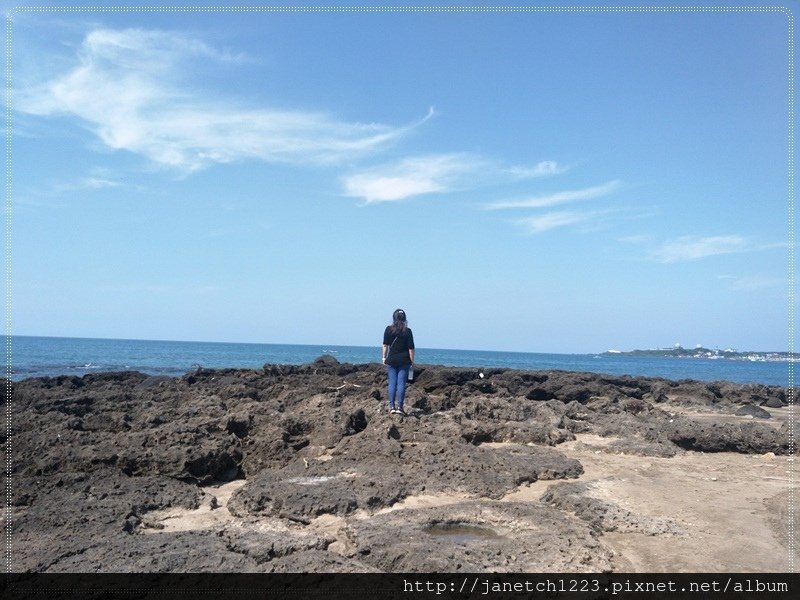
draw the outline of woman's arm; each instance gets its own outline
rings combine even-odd
[[[382,362],[385,363],[389,346],[387,344],[383,344],[382,347]]]
[[[411,348],[410,350],[409,348],[409,355],[411,363],[413,364],[414,361],[415,349]]]

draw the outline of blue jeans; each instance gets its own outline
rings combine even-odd
[[[398,367],[387,365],[388,375],[388,404],[390,409],[396,408],[402,411],[404,402],[406,385],[410,365],[406,365]]]

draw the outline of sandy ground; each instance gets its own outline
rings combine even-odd
[[[227,503],[234,492],[245,484],[246,480],[236,480],[228,483],[202,488],[206,495],[201,506],[197,510],[171,509],[148,512],[143,520],[143,532],[150,533],[155,531],[172,532],[207,529],[233,522],[238,521],[227,509]]]
[[[581,434],[576,441],[559,445],[557,449],[582,462],[585,472],[577,481],[592,482],[592,496],[611,502],[642,517],[669,518],[682,533],[675,535],[648,535],[640,533],[604,532],[600,540],[616,552],[615,570],[622,572],[786,572],[800,564],[800,554],[790,536],[790,519],[797,523],[793,502],[796,491],[793,475],[794,459],[788,456],[685,452],[670,459],[614,454],[604,450],[614,439]],[[235,481],[224,485],[205,488],[206,501],[197,511],[155,511],[147,515],[145,531],[175,531],[210,528],[238,521],[224,508],[232,493],[246,482]],[[384,511],[394,511],[459,502],[468,498],[460,495],[412,496]],[[536,502],[554,481],[539,481],[522,487],[505,496],[503,500]],[[310,529],[336,535],[345,522],[342,517],[324,516],[309,525]],[[277,519],[265,519],[257,524],[259,529],[287,530],[286,524]],[[789,416],[789,409],[773,410],[775,427]],[[692,412],[692,416],[720,421],[720,414]],[[345,553],[347,548],[343,540],[335,543],[328,549]],[[350,518],[369,518],[369,513],[359,512]],[[742,417],[727,416],[722,419],[738,420]],[[794,563],[789,559],[794,545]],[[683,408],[675,407],[676,412],[688,412]]]
[[[602,541],[616,552],[619,558],[615,570],[637,572],[784,572],[789,570],[789,508],[792,459],[773,455],[709,454],[690,452],[671,458],[650,458],[611,454],[593,448],[608,444],[611,440],[583,435],[580,440],[559,446],[562,451],[582,462],[585,472],[579,480],[593,482],[595,496],[612,502],[636,514],[651,517],[666,517],[674,520],[685,533],[680,535],[655,535],[609,532],[603,534]],[[552,482],[540,481],[505,496],[509,500],[537,500]],[[800,556],[795,549],[795,561]]]

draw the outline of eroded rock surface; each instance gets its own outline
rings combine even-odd
[[[515,488],[543,480],[572,480],[582,475],[582,464],[559,451],[558,445],[584,433],[616,438],[601,451],[664,458],[686,452],[791,453],[792,424],[772,424],[761,411],[781,411],[789,396],[780,387],[609,376],[581,373],[418,367],[406,398],[407,418],[388,414],[385,404],[385,375],[381,365],[348,365],[329,357],[304,366],[268,365],[258,370],[199,370],[179,378],[151,377],[134,372],[33,379],[12,383],[10,437],[2,428],[3,451],[10,448],[13,570],[69,571],[516,570],[604,570],[611,564],[601,533],[635,526],[636,517],[592,496],[584,484],[561,483],[542,503],[498,502]],[[149,525],[148,516],[168,508],[194,512],[207,500],[198,485],[246,479],[226,506],[208,505],[228,515],[203,529],[161,532]],[[491,558],[474,552],[469,536],[462,543],[435,532],[450,523],[467,531],[483,523],[497,533],[517,526],[529,542],[526,555],[500,534],[486,541],[499,551]],[[381,513],[409,496],[447,494],[463,497],[458,509],[410,508]],[[313,533],[320,517],[343,519],[336,532]],[[676,405],[720,416],[720,421],[674,413]],[[675,534],[676,530],[652,528],[652,535]],[[269,519],[283,526],[264,529]]]
[[[544,503],[573,513],[581,519],[588,522],[595,532],[611,531],[643,533],[647,535],[679,535],[685,532],[672,518],[647,516],[620,506],[615,502],[597,496],[593,491],[594,485],[590,483],[564,483],[551,486],[541,499]]]
[[[510,572],[558,572],[585,571],[600,572],[611,568],[612,553],[597,538],[593,532],[561,511],[542,504],[491,501],[487,502],[466,502],[441,508],[403,510],[377,515],[369,519],[353,520],[346,533],[352,540],[352,554],[383,571],[412,572]]]
[[[328,461],[315,461],[309,465],[294,463],[280,470],[263,469],[232,497],[229,509],[236,515],[263,514],[283,517],[302,522],[323,514],[347,515],[359,508],[374,510],[389,506],[411,495],[425,493],[463,493],[470,496],[497,498],[523,484],[545,479],[575,478],[583,472],[579,463],[550,448],[519,446],[488,448],[472,445],[458,439],[451,442],[433,441],[403,443],[389,438],[382,443],[368,443],[370,438],[366,437],[344,441]]]

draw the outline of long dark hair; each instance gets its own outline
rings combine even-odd
[[[401,309],[397,308],[393,313],[392,317],[393,321],[391,326],[391,330],[393,334],[398,335],[405,333],[407,326],[407,322],[405,312]]]

